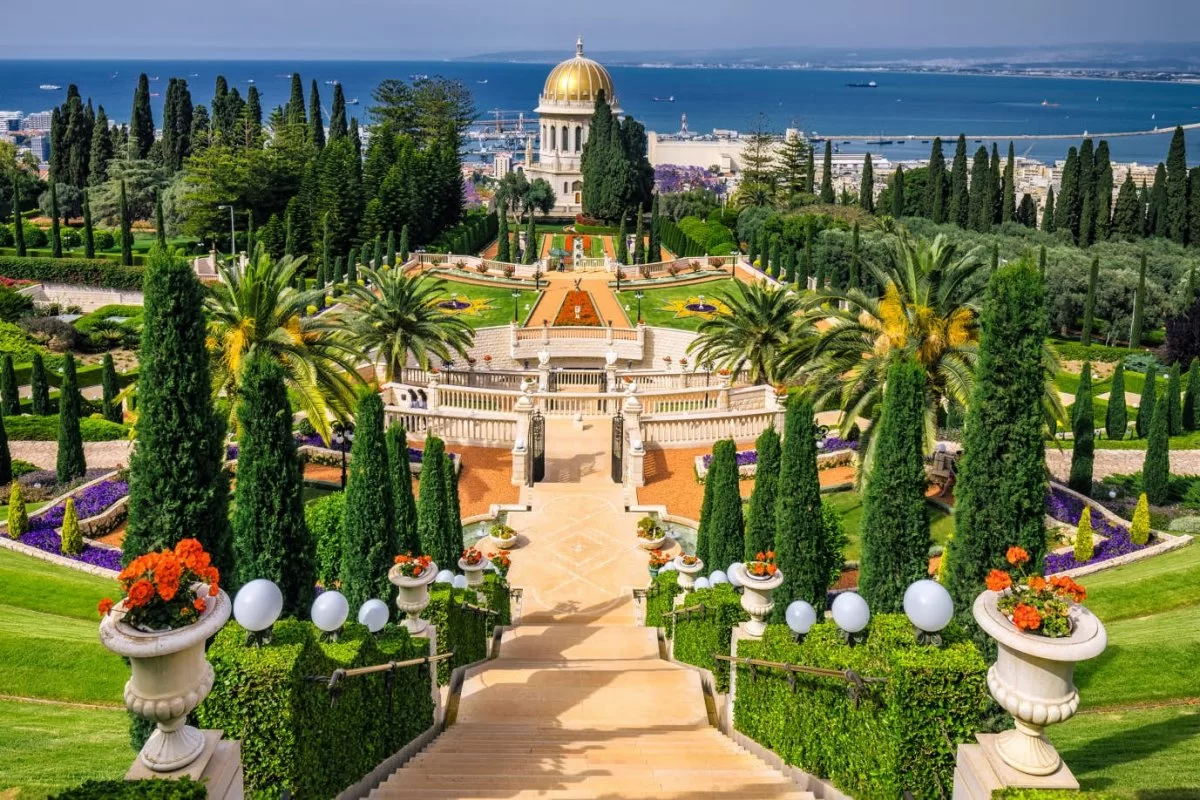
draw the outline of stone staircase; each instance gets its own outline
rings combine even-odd
[[[750,800],[814,800],[811,795],[710,726],[699,676],[694,671],[661,659],[655,630],[636,626],[556,624],[524,625],[504,633],[498,659],[481,664],[464,682],[455,722],[433,742],[372,792],[370,798],[405,800],[446,798],[580,800],[651,800],[727,798]]]

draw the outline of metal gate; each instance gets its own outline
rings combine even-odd
[[[545,474],[545,419],[540,410],[535,410],[531,416],[530,427],[530,445],[532,460],[528,474],[528,485],[532,487],[535,482],[543,481]]]
[[[623,483],[624,424],[622,413],[617,413],[612,418],[612,445],[611,468],[611,478],[614,483]]]

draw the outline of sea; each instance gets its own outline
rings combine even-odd
[[[688,131],[704,135],[718,129],[747,131],[756,127],[762,114],[769,129],[799,128],[810,136],[829,137],[841,153],[873,152],[894,160],[928,157],[931,136],[953,137],[965,132],[970,149],[997,140],[1004,152],[1010,135],[1047,134],[1065,138],[1015,141],[1016,154],[1048,162],[1063,158],[1079,134],[1162,129],[1160,134],[1109,139],[1113,160],[1153,164],[1164,159],[1174,125],[1200,122],[1200,84],[1160,82],[893,72],[701,67],[614,66],[610,69],[621,108],[657,133],[678,133],[686,113]],[[307,95],[310,80],[316,78],[327,113],[335,81],[342,83],[351,114],[365,119],[373,88],[384,78],[410,79],[425,75],[460,79],[472,93],[480,118],[524,115],[530,120],[550,64],[464,61],[0,60],[0,110],[41,111],[61,102],[70,83],[119,122],[128,120],[138,74],[149,75],[155,119],[159,119],[169,77],[187,79],[194,102],[208,104],[218,73],[244,92],[253,81],[269,109],[288,100],[291,72],[300,71]],[[1200,164],[1200,130],[1187,131],[1189,164]],[[893,144],[844,143],[842,135],[867,135]],[[856,88],[847,84],[872,82],[875,88]]]

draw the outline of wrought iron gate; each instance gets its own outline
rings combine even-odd
[[[612,446],[611,469],[611,478],[613,483],[623,483],[624,422],[622,413],[617,413],[612,418]]]
[[[535,410],[531,416],[530,425],[530,438],[531,462],[528,472],[528,485],[532,487],[535,482],[543,481],[545,474],[545,419],[540,410]]]

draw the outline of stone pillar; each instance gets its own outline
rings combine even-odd
[[[204,740],[204,748],[196,759],[186,767],[172,772],[158,772],[150,770],[137,756],[125,776],[125,780],[172,780],[187,777],[206,783],[208,800],[241,800],[244,795],[244,782],[241,755],[240,741],[223,739],[223,730],[200,730]]]
[[[528,440],[532,414],[535,408],[529,392],[525,391],[513,406],[517,416],[515,440],[511,453],[512,457],[512,470],[511,483],[515,486],[523,486],[527,484],[530,467]]]
[[[438,392],[439,381],[437,373],[432,373],[427,386],[427,407],[430,412],[434,412],[439,409]]]
[[[632,387],[623,404],[622,411],[624,422],[625,439],[628,446],[625,462],[624,486],[644,487],[644,461],[645,453],[640,426],[640,418],[643,408]]]
[[[717,406],[718,410],[728,410],[730,407],[730,392],[732,381],[732,375],[721,375],[719,378],[719,384],[717,400]]]
[[[616,364],[618,356],[614,348],[610,347],[605,354],[605,358],[606,384],[610,393],[617,391],[617,369]]]
[[[548,347],[544,346],[537,352],[538,364],[538,387],[539,391],[546,392],[550,391],[550,361],[551,355]]]

